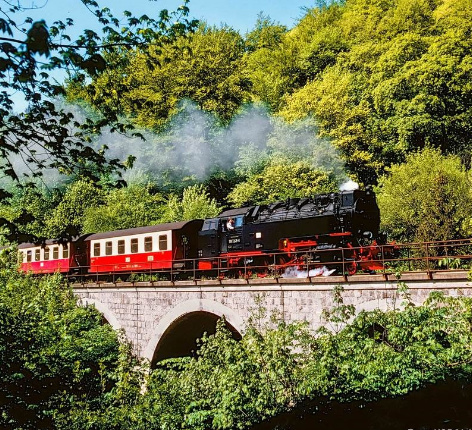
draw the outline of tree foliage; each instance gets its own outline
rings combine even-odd
[[[293,162],[284,162],[280,160],[275,161],[268,165],[260,172],[249,177],[246,181],[239,184],[234,188],[228,196],[228,200],[237,206],[241,206],[245,204],[266,204],[289,198],[304,197],[308,197],[319,193],[332,192],[337,189],[337,184],[334,178],[327,172],[313,168],[310,164],[301,161]]]
[[[0,206],[0,215],[2,225],[9,225],[2,231],[4,240],[15,239],[20,242],[26,242],[32,237],[36,237],[41,238],[48,237],[48,226],[51,215],[61,200],[61,193],[57,190],[51,191],[47,187],[38,185],[37,187],[24,187],[18,188],[14,187],[10,188],[11,196],[5,199]],[[17,228],[20,224],[21,228]]]
[[[0,413],[0,427],[5,428],[22,428],[27,429],[52,428],[57,416],[66,413],[78,401],[84,401],[99,408],[101,396],[110,390],[113,380],[112,374],[119,354],[119,344],[117,335],[108,325],[103,325],[101,316],[94,308],[77,308],[77,300],[68,286],[57,276],[35,278],[19,274],[15,266],[5,267],[5,260],[0,271],[0,403],[2,407]],[[3,252],[2,260],[6,259]]]
[[[137,50],[110,53],[110,63],[115,66],[93,78],[91,84],[79,80],[71,81],[67,90],[71,99],[84,99],[96,106],[104,106],[129,117],[134,122],[147,127],[162,127],[179,111],[181,99],[192,99],[202,110],[214,113],[228,124],[244,103],[251,101],[266,104],[271,112],[291,122],[306,118],[315,119],[321,135],[330,138],[341,154],[351,175],[364,184],[375,183],[389,165],[405,161],[405,155],[427,145],[438,148],[444,153],[458,154],[467,165],[470,160],[470,83],[471,63],[469,29],[470,1],[393,0],[374,2],[363,0],[322,3],[307,11],[294,28],[289,30],[261,14],[254,29],[243,38],[229,27],[213,28],[202,25],[194,35],[183,35],[165,48],[151,46]]]
[[[49,215],[46,222],[46,228],[42,235],[51,238],[55,238],[64,235],[70,238],[84,233],[85,214],[86,210],[102,204],[105,198],[105,192],[97,186],[91,182],[86,180],[79,180],[69,185],[66,190],[60,202]]]
[[[155,191],[151,185],[135,184],[130,184],[129,186],[118,189],[112,190],[96,205],[92,204],[85,208],[83,212],[83,232],[88,233],[110,231],[121,229],[140,227],[159,223],[163,215],[165,206],[163,196],[159,193]]]
[[[167,206],[163,215],[163,220],[167,222],[171,222],[187,220],[212,218],[218,215],[220,211],[220,208],[215,199],[211,198],[203,185],[194,185],[186,188],[183,192],[182,199],[175,195],[170,196]]]
[[[394,165],[388,170],[388,174],[381,178],[378,195],[378,202],[382,216],[381,220],[383,228],[387,231],[391,238],[403,241],[418,241],[447,240],[465,237],[471,232],[471,224],[472,202],[470,179],[457,156],[444,156],[437,150],[427,148],[422,151],[408,155],[404,164]]]
[[[158,128],[163,126],[167,120],[178,112],[180,100],[189,99],[196,103],[203,110],[213,112],[223,121],[228,122],[243,103],[249,100],[249,82],[242,67],[242,57],[244,50],[244,42],[240,35],[229,28],[212,28],[202,24],[194,34],[182,36],[164,49],[151,45],[132,53],[125,53],[125,66],[110,68],[84,87],[72,84],[69,89],[69,99],[83,98],[96,106],[104,105],[134,119],[137,124],[150,128]]]
[[[96,180],[96,173],[108,172],[120,166],[118,160],[109,160],[102,151],[97,151],[87,144],[93,134],[98,133],[105,125],[112,131],[127,131],[130,125],[120,122],[115,109],[102,109],[99,120],[87,119],[81,123],[70,113],[55,104],[53,100],[64,93],[64,88],[51,77],[51,72],[57,69],[70,71],[80,81],[92,76],[99,76],[108,66],[107,55],[134,49],[140,46],[151,44],[161,46],[196,27],[196,22],[186,20],[188,9],[185,2],[175,14],[164,9],[156,20],[145,16],[138,19],[127,12],[127,25],[123,26],[118,19],[111,15],[109,9],[101,9],[94,0],[82,0],[103,27],[102,31],[107,39],[104,43],[96,32],[85,29],[75,42],[67,34],[67,29],[74,23],[70,19],[65,22],[59,21],[48,25],[45,20],[35,21],[27,17],[24,24],[17,24],[14,19],[25,10],[21,3],[4,2],[0,10],[0,31],[2,42],[0,46],[0,84],[3,89],[0,95],[0,173],[21,183],[28,182],[41,175],[43,170],[49,168],[56,169],[65,174],[78,173]],[[28,107],[26,112],[15,114],[12,93],[23,94]],[[16,224],[3,222],[3,226],[9,229],[12,237],[19,233],[15,228],[22,220],[18,220]],[[20,160],[27,171],[23,174],[17,169]],[[9,193],[3,189],[0,193],[0,198],[10,197]]]
[[[319,12],[307,14],[296,28],[298,32],[310,33],[309,27],[320,28],[321,33],[334,27],[338,30],[321,43],[328,44],[338,36],[335,46],[341,49],[327,63],[327,67],[312,75],[305,85],[288,97],[281,112],[284,117],[290,120],[312,114],[319,120],[323,132],[334,138],[335,145],[340,148],[350,168],[365,182],[373,181],[385,165],[402,161],[406,153],[419,149],[428,144],[447,152],[465,155],[470,149],[469,128],[469,103],[471,62],[468,14],[471,6],[467,0],[455,2],[443,1],[428,2],[423,0],[410,1],[394,0],[373,3],[362,0],[350,0],[341,5],[335,5]],[[308,61],[313,66],[324,57],[319,52]]]

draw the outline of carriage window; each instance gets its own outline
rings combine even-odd
[[[23,263],[25,259],[25,253],[23,251],[19,251],[18,254],[18,259],[19,263]]]
[[[135,239],[131,239],[131,253],[137,253],[138,251],[138,240],[136,237]]]
[[[125,241],[123,240],[119,240],[118,243],[118,254],[123,255],[121,254],[125,254]]]
[[[30,250],[28,251],[27,252],[27,262],[31,262],[32,260],[32,251]]]
[[[96,257],[100,256],[100,243],[95,243],[94,246],[94,250],[93,255]]]
[[[167,250],[167,235],[160,235],[159,238],[159,250],[162,251]]]
[[[40,261],[41,257],[40,259],[40,249],[36,249],[35,252],[35,261]]]
[[[109,241],[105,243],[105,255],[110,256],[108,255],[112,255],[112,243],[113,242]]]
[[[62,250],[62,258],[67,259],[65,258],[69,258],[69,252],[68,245],[63,245]]]
[[[44,252],[44,260],[49,260],[50,258],[50,252],[49,247],[45,247]]]
[[[58,259],[59,257],[59,250],[58,246],[54,246],[53,249],[53,259]]]
[[[153,238],[151,237],[145,237],[144,242],[144,248],[145,252],[151,252],[153,247]]]

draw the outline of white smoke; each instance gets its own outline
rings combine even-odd
[[[342,191],[353,191],[359,189],[359,184],[350,179],[348,181],[340,185],[339,190]]]
[[[312,269],[309,272],[297,269],[297,267],[288,267],[285,271],[281,276],[283,278],[300,278],[315,277],[322,276],[327,277],[334,273],[337,269],[329,269],[325,266],[323,266],[318,268]]]
[[[105,128],[92,144],[94,149],[108,148],[106,153],[108,157],[124,161],[130,156],[135,157],[134,167],[123,174],[126,181],[148,180],[165,187],[174,183],[201,181],[217,170],[227,171],[234,168],[241,174],[245,175],[253,173],[270,157],[277,157],[308,161],[316,168],[332,173],[340,182],[345,180],[344,164],[330,141],[319,137],[316,125],[311,119],[290,125],[271,116],[265,107],[257,104],[249,105],[226,126],[222,126],[218,119],[212,114],[202,111],[196,104],[189,101],[182,101],[178,112],[164,132],[156,133],[149,130],[138,130],[146,139],[111,132]],[[58,106],[71,112],[79,122],[95,114],[76,105],[66,105],[63,101],[57,100]],[[46,182],[56,183],[67,180],[57,172],[49,170],[45,176]],[[18,160],[18,170],[27,168]]]
[[[133,168],[152,175],[157,182],[170,182],[186,179],[203,180],[216,170],[226,171],[236,167],[241,174],[250,174],[256,166],[272,155],[311,162],[313,167],[332,172],[340,181],[345,179],[344,165],[334,147],[329,141],[318,137],[316,126],[311,121],[303,122],[293,125],[271,117],[266,108],[260,105],[247,106],[228,126],[222,126],[214,116],[201,110],[193,103],[186,101],[181,106],[180,111],[172,120],[166,131],[160,134],[144,131],[145,141],[135,138],[104,132],[96,142],[98,148],[104,144],[109,148],[108,153],[110,157],[125,160],[129,154],[136,158]]]

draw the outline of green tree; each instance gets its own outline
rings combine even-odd
[[[24,25],[15,23],[15,18],[25,10],[21,3],[3,2],[0,11],[0,84],[4,90],[0,94],[0,151],[1,155],[0,170],[2,174],[20,182],[29,182],[29,186],[34,186],[35,182],[30,180],[42,175],[42,171],[47,168],[58,169],[61,173],[68,174],[80,171],[81,175],[97,179],[97,173],[105,173],[120,166],[117,160],[108,160],[103,151],[95,151],[88,143],[92,135],[97,133],[105,126],[110,127],[111,131],[129,131],[128,125],[120,121],[114,109],[100,109],[100,116],[98,120],[87,119],[80,123],[71,113],[54,104],[54,99],[64,94],[64,88],[51,77],[50,72],[57,69],[73,71],[75,79],[79,81],[100,75],[108,66],[106,56],[152,43],[161,46],[194,28],[197,22],[187,20],[188,9],[186,0],[176,13],[170,13],[166,10],[161,12],[158,19],[152,19],[146,16],[137,19],[127,12],[127,23],[123,26],[121,21],[114,17],[107,8],[101,9],[94,0],[82,0],[84,4],[102,25],[106,40],[102,42],[97,32],[87,30],[74,42],[67,34],[67,29],[74,23],[70,19],[65,22],[58,21],[49,26],[44,20],[33,22],[32,18],[25,18]],[[13,93],[23,95],[28,107],[26,112],[14,113]],[[17,219],[15,224],[0,220],[13,236],[18,233],[14,228],[22,221]],[[19,173],[16,163],[22,159],[29,169],[29,174]],[[11,195],[3,188],[0,194],[1,200]]]
[[[387,231],[391,238],[403,241],[418,241],[447,240],[467,237],[471,232],[471,219],[472,203],[471,184],[468,174],[456,156],[442,156],[439,150],[427,148],[422,151],[407,155],[407,160],[404,164],[394,165],[388,170],[388,174],[381,178],[377,198],[381,213],[381,219],[382,227]]]
[[[61,200],[61,193],[57,190],[49,190],[47,187],[38,185],[37,187],[23,187],[19,188],[12,186],[11,190],[11,197],[7,198],[0,206],[0,211],[1,223],[9,227],[3,230],[5,242],[16,240],[26,242],[32,237],[44,238],[48,236],[48,223],[55,209]]]
[[[45,236],[55,238],[65,234],[69,237],[73,237],[83,233],[84,230],[85,214],[88,208],[100,205],[105,200],[105,192],[88,180],[79,180],[68,186],[61,201],[54,209],[48,218],[46,224],[46,232]]]
[[[272,110],[276,110],[280,103],[284,93],[288,91],[291,86],[293,86],[291,68],[293,54],[291,51],[291,46],[284,42],[287,29],[283,26],[274,22],[268,17],[259,14],[257,21],[253,30],[246,35],[246,53],[244,57],[244,63],[247,73],[252,84],[251,92],[253,99],[266,103]]]
[[[182,198],[180,198],[176,195],[172,195],[169,199],[163,218],[164,221],[169,222],[197,219],[213,218],[221,211],[215,199],[211,198],[203,185],[195,185],[186,188],[183,192]]]
[[[112,190],[103,198],[103,204],[91,205],[83,212],[83,233],[101,232],[138,227],[160,223],[165,209],[165,204],[162,195],[156,192],[150,184],[130,184],[129,186],[119,189]]]
[[[78,307],[76,298],[67,284],[58,276],[36,278],[20,274],[14,265],[7,265],[2,261],[0,271],[0,402],[2,406],[0,413],[0,427],[30,429],[53,428],[58,415],[67,413],[77,401],[85,401],[98,407],[113,385],[113,373],[119,353],[118,335],[107,325],[102,325],[102,316],[93,308]],[[5,258],[4,252],[0,258]]]
[[[241,63],[244,50],[244,42],[239,34],[227,27],[217,28],[201,25],[194,34],[182,36],[165,49],[151,45],[145,49],[126,53],[125,69],[111,68],[99,76],[86,86],[70,86],[69,97],[72,99],[83,98],[93,105],[105,105],[128,116],[139,125],[150,128],[160,128],[178,111],[180,102],[184,99],[190,99],[202,109],[216,114],[220,120],[228,122],[243,103],[249,100],[249,82],[244,74]],[[116,61],[122,61],[121,57]]]
[[[290,121],[312,115],[319,121],[321,132],[331,137],[343,156],[349,169],[364,183],[375,182],[386,166],[403,161],[406,154],[429,145],[440,148],[445,153],[459,154],[468,162],[470,147],[469,119],[470,109],[469,103],[471,63],[467,13],[472,12],[469,1],[440,2],[393,0],[382,2],[373,2],[362,0],[352,0],[306,15],[296,29],[301,32],[306,21],[321,32],[336,28],[327,39],[322,37],[317,43],[318,35],[312,35],[306,30],[307,42],[302,49],[310,76],[307,82],[291,94],[287,94],[279,113]],[[319,63],[324,64],[326,59],[327,67],[316,68]]]
[[[294,162],[285,162],[279,160],[271,163],[264,168],[261,172],[249,177],[246,181],[238,184],[228,196],[228,200],[237,206],[241,206],[245,204],[266,204],[287,198],[308,197],[319,193],[332,192],[337,189],[337,184],[332,176],[328,173],[324,171],[315,169],[305,162],[300,161]]]

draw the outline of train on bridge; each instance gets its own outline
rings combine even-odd
[[[122,280],[132,274],[160,273],[175,276],[235,277],[256,275],[262,277],[289,269],[305,269],[321,273],[326,267],[331,272],[352,274],[359,270],[374,271],[383,268],[379,258],[380,244],[385,244],[384,237],[379,233],[380,215],[373,189],[368,189],[317,195],[310,198],[290,199],[267,205],[260,205],[226,210],[213,219],[183,221],[79,236],[72,241],[49,240],[44,243],[27,243],[19,245],[20,267],[22,271],[37,274],[60,272],[72,276],[107,276],[119,274]]]

